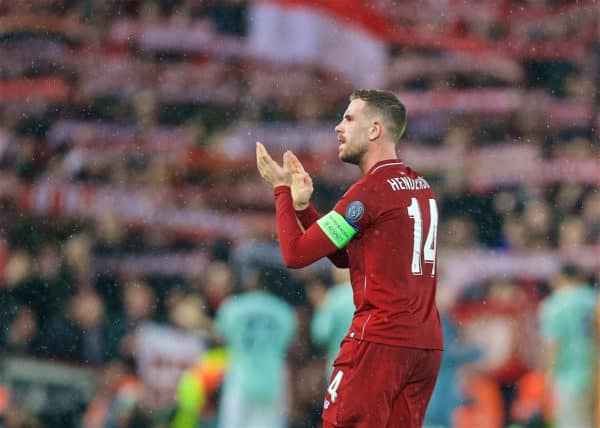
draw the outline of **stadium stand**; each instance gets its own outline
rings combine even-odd
[[[0,419],[8,427],[167,427],[172,420],[178,379],[213,342],[212,321],[222,300],[269,269],[284,279],[278,292],[297,309],[299,335],[290,350],[290,427],[298,428],[318,426],[325,381],[322,356],[309,340],[311,308],[303,286],[318,278],[330,282],[327,265],[286,273],[277,248],[271,193],[255,171],[254,142],[260,138],[279,159],[285,148],[296,152],[315,181],[314,204],[324,212],[359,175],[352,167],[339,164],[333,128],[357,82],[290,33],[289,46],[307,57],[284,57],[275,45],[256,51],[256,27],[263,5],[282,3],[240,0],[22,0],[0,3],[0,342],[2,369],[0,380]],[[348,1],[356,14],[382,23],[376,46],[382,46],[380,85],[397,93],[409,109],[409,127],[398,152],[407,163],[427,176],[440,202],[438,285],[452,302],[447,309],[466,345],[480,347],[483,356],[461,372],[465,401],[455,412],[454,426],[484,426],[477,420],[494,420],[485,426],[505,426],[551,416],[546,399],[528,413],[518,406],[525,401],[517,386],[540,372],[538,308],[564,263],[574,263],[596,290],[600,279],[600,55],[598,3],[588,0],[417,1]],[[338,11],[323,6],[318,12],[342,21]],[[278,31],[274,21],[260,21],[264,31]]]

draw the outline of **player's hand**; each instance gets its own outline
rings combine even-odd
[[[284,155],[284,169],[291,171],[291,192],[293,200],[294,208],[297,212],[306,209],[308,205],[313,192],[313,183],[311,177],[305,170],[302,164],[296,156],[291,151],[287,151]]]
[[[292,179],[291,176],[291,172],[287,169],[276,163],[271,157],[262,143],[258,142],[256,144],[256,150],[257,166],[260,174],[264,180],[274,188],[275,187],[283,185],[291,186]]]

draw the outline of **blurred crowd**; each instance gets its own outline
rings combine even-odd
[[[358,176],[358,171],[339,164],[333,128],[354,88],[352,82],[316,64],[282,64],[252,57],[245,44],[252,25],[247,18],[255,2],[242,0],[22,0],[0,3],[0,345],[2,362],[32,361],[62,365],[81,372],[93,385],[64,405],[55,404],[51,392],[43,404],[15,386],[7,369],[0,379],[0,415],[3,427],[171,427],[178,407],[175,398],[160,406],[148,404],[137,333],[147,322],[201,336],[207,349],[223,343],[212,327],[222,302],[255,286],[266,288],[294,307],[297,328],[287,353],[290,428],[318,427],[326,379],[325,350],[311,341],[311,319],[336,281],[328,263],[292,272],[282,266],[275,235],[273,197],[256,172],[253,158],[254,142],[259,138],[278,156],[289,147],[299,155],[315,182],[314,204],[324,213]],[[487,427],[544,425],[554,418],[544,344],[559,336],[549,327],[543,334],[541,308],[557,284],[576,282],[593,292],[600,282],[600,95],[600,56],[598,4],[594,1],[518,0],[458,2],[376,0],[368,5],[392,19],[399,36],[387,43],[386,88],[397,92],[408,107],[409,125],[398,155],[429,178],[440,206],[438,303],[444,322],[448,352],[439,382],[457,400],[432,399],[431,426]],[[218,410],[218,391],[212,391],[204,414],[208,425]]]

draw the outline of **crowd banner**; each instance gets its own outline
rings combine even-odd
[[[367,87],[381,87],[385,82],[385,68],[388,54],[387,49],[387,38],[392,25],[384,15],[380,14],[364,2],[357,0],[348,0],[341,2],[334,0],[264,0],[253,2],[250,12],[250,30],[248,38],[250,52],[259,58],[283,64],[302,64],[319,66],[345,77],[347,81]]]
[[[438,272],[439,281],[458,289],[483,281],[496,278],[521,278],[545,280],[558,272],[563,262],[571,262],[579,266],[588,273],[600,269],[600,245],[587,245],[566,250],[555,250],[516,252],[491,249],[485,249],[453,251],[441,256]],[[116,271],[126,275],[181,275],[198,276],[205,272],[208,262],[205,255],[194,252],[176,252],[153,256],[135,255],[123,257],[100,257],[95,260],[96,272]],[[236,250],[238,264],[264,264],[283,267],[283,263],[277,248],[261,242],[249,242]]]
[[[600,245],[596,244],[560,250],[539,250],[511,251],[491,249],[474,249],[456,250],[440,255],[440,260],[438,272],[439,281],[459,291],[465,287],[477,283],[496,278],[515,278],[544,280],[559,272],[563,263],[568,262],[577,265],[585,272],[592,273],[600,269]]]

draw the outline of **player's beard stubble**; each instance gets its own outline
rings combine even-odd
[[[347,141],[340,146],[339,159],[344,162],[350,164],[359,165],[362,158],[367,150],[366,145],[361,145],[351,146]]]

